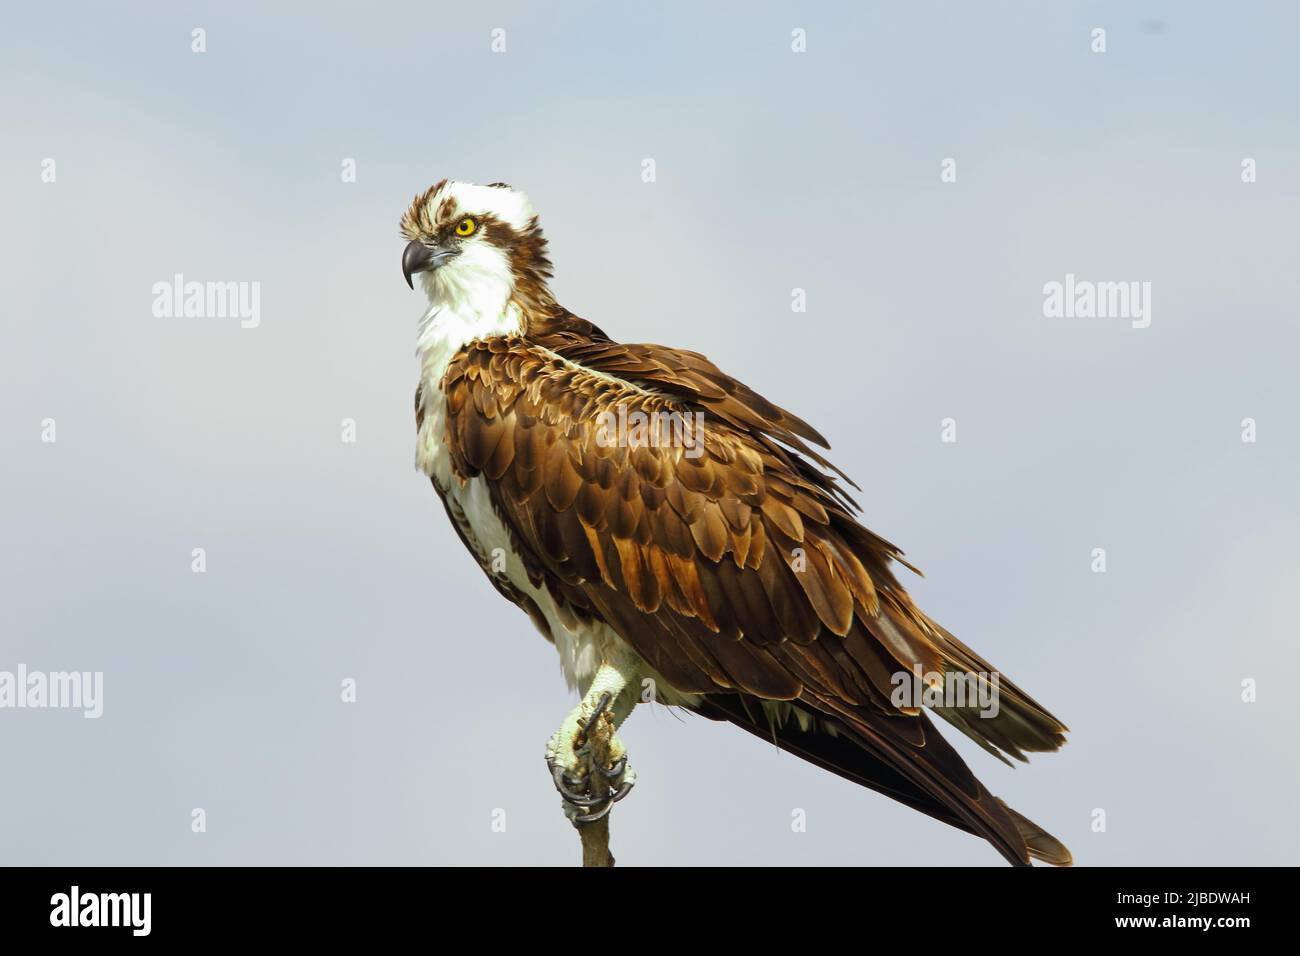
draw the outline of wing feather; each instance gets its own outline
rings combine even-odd
[[[806,445],[826,443],[814,429],[727,376],[695,353],[613,343],[588,324],[571,317],[562,324],[522,337],[470,342],[454,359],[444,379],[448,408],[447,440],[457,475],[486,477],[493,502],[534,578],[573,606],[603,617],[674,689],[699,695],[738,693],[771,701],[796,701],[810,713],[820,714],[945,810],[939,815],[987,837],[1009,856],[1023,857],[1017,824],[974,778],[917,709],[890,701],[897,672],[991,669],[985,662],[917,609],[890,569],[902,553],[853,519],[856,505],[840,485],[833,468]],[[1004,716],[987,722],[966,711],[936,711],[996,754],[1057,749],[1065,727],[1017,688],[1004,681]],[[704,415],[704,432],[686,454],[681,445],[598,441],[601,423],[620,413]]]

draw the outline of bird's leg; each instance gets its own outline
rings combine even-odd
[[[605,818],[614,803],[625,797],[635,784],[635,773],[628,764],[626,750],[615,732],[636,705],[635,686],[629,683],[633,675],[630,669],[617,663],[602,663],[579,705],[567,716],[546,746],[546,761],[556,787],[563,799],[566,816],[578,827]]]

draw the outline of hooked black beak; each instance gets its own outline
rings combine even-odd
[[[412,276],[420,272],[431,271],[458,255],[458,251],[442,246],[429,246],[417,239],[407,244],[402,257],[402,271],[409,288],[413,288]]]

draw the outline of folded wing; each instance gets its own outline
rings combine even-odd
[[[786,701],[872,758],[860,767],[830,768],[850,777],[874,772],[904,780],[911,800],[939,809],[933,814],[988,837],[1010,858],[1025,860],[1025,837],[1012,814],[987,793],[919,710],[890,702],[896,673],[992,672],[992,667],[914,607],[889,566],[902,558],[897,548],[854,521],[856,507],[829,464],[808,443],[826,444],[812,427],[727,376],[700,355],[653,346],[613,343],[583,320],[568,317],[526,338],[477,340],[455,357],[443,382],[448,401],[447,441],[459,474],[484,477],[531,575],[580,612],[602,617],[677,691],[708,695],[710,716],[735,719],[737,701]],[[986,720],[963,708],[936,711],[998,756],[1057,749],[1066,728],[1014,685],[1002,679],[999,717]],[[902,791],[893,779],[875,789]]]

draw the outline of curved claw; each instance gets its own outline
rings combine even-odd
[[[587,732],[611,702],[612,698],[609,692],[603,692],[594,708],[586,721],[580,724],[580,731],[577,739],[581,741],[585,744]]]
[[[583,825],[599,821],[609,814],[613,805],[626,797],[632,790],[635,785],[635,779],[624,781],[617,792],[608,796],[598,809],[590,813],[573,815],[572,822],[576,825]]]
[[[609,768],[596,768],[598,772],[608,780],[612,781],[618,778],[623,774],[627,764],[627,757],[624,755],[616,760]]]
[[[614,804],[627,797],[635,784],[635,775],[629,768],[626,753],[606,767],[591,767],[591,745],[587,738],[588,731],[613,703],[613,696],[608,692],[603,692],[585,720],[579,720],[577,730],[569,746],[580,764],[588,770],[589,776],[581,776],[565,768],[557,758],[563,731],[557,733],[548,747],[548,767],[551,771],[554,785],[567,805],[566,814],[574,825],[580,826],[597,822],[608,816]],[[590,812],[580,813],[573,812],[579,808],[588,808]],[[587,790],[598,790],[599,794],[588,793]]]
[[[630,780],[623,783],[618,790],[610,799],[610,804],[618,802],[628,795],[635,785],[635,780]]]
[[[564,770],[562,777],[563,782],[570,787],[585,787],[586,780],[583,776]],[[557,764],[553,766],[563,766]]]
[[[607,798],[591,796],[585,793],[577,792],[568,789],[568,782],[569,776],[562,765],[556,764],[552,771],[554,785],[564,800],[577,806],[594,806],[604,801]]]
[[[600,809],[592,813],[575,815],[572,820],[575,825],[583,825],[593,823],[600,820],[609,814],[615,801],[611,799],[604,802]]]

